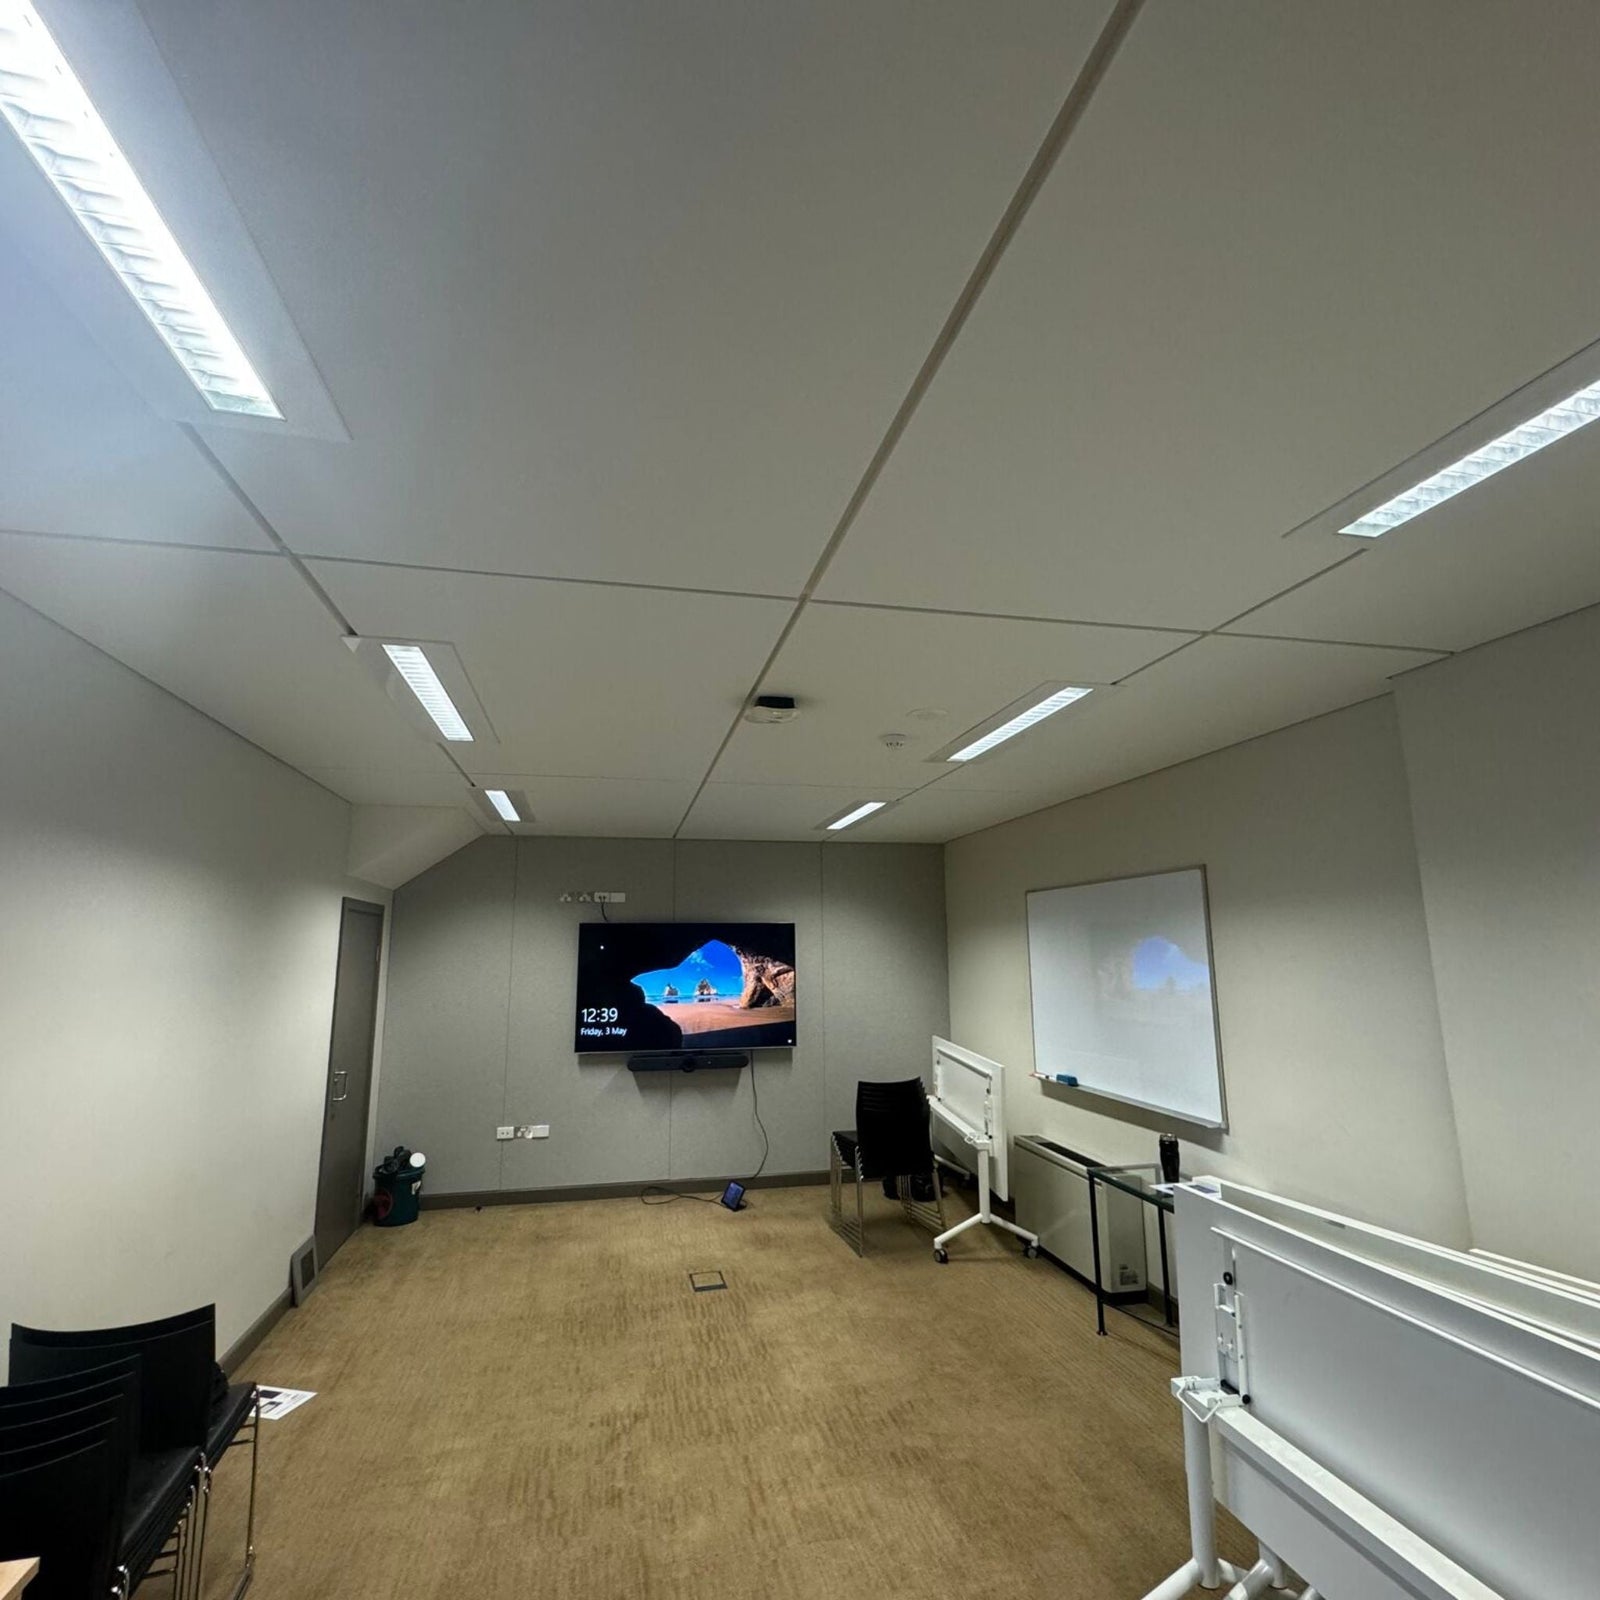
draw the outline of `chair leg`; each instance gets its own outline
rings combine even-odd
[[[245,1563],[239,1580],[229,1600],[239,1600],[251,1585],[255,1561],[254,1531],[261,1419],[261,1397],[257,1389],[251,1416],[251,1470],[247,1518]]]
[[[862,1198],[859,1153],[848,1169],[843,1162],[837,1143],[830,1139],[830,1191],[829,1224],[850,1246],[858,1256],[865,1254]],[[856,1214],[853,1226],[846,1216],[843,1201],[843,1187],[847,1171],[854,1180],[856,1189]]]
[[[864,1258],[867,1253],[866,1246],[863,1187],[860,1153],[858,1146],[854,1164],[857,1234],[857,1253]]]
[[[928,1229],[937,1235],[945,1231],[945,1220],[942,1202],[942,1191],[936,1166],[930,1170],[933,1193],[929,1199],[919,1199],[913,1193],[913,1180],[921,1175],[903,1175],[896,1179],[896,1190],[904,1215],[909,1222]]]
[[[192,1520],[195,1508],[194,1492],[192,1488],[177,1526],[172,1572],[173,1582],[172,1594],[174,1600],[185,1600],[185,1588]]]
[[[209,1526],[209,1506],[213,1473],[210,1463],[202,1458],[199,1470],[197,1505],[197,1533],[190,1590],[193,1600],[199,1600],[203,1592],[203,1580],[206,1543]]]

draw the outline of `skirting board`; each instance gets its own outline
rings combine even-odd
[[[221,1357],[219,1364],[230,1379],[237,1368],[257,1348],[290,1308],[291,1302],[290,1291],[286,1288],[269,1307]]]
[[[419,1202],[423,1209],[472,1208],[493,1205],[510,1205],[617,1198],[636,1198],[643,1189],[661,1187],[694,1192],[714,1193],[724,1188],[729,1179],[724,1177],[677,1179],[530,1189],[423,1194]],[[737,1178],[749,1189],[825,1185],[829,1180],[828,1171],[820,1171],[765,1175],[752,1179]]]

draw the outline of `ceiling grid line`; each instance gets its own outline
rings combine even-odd
[[[723,737],[672,836],[678,837],[738,728],[746,704],[760,692],[767,675],[837,553],[967,321],[973,309],[1091,101],[1142,8],[1144,0],[1117,0],[1036,152],[858,482],[750,690]]]
[[[319,602],[340,627],[343,636],[353,636],[357,632],[341,609],[309,570],[302,558],[295,553],[191,423],[182,422],[177,425],[263,533],[290,564]]]
[[[69,546],[106,546],[136,549],[157,549],[260,560],[287,560],[463,577],[485,577],[518,582],[678,594],[716,599],[794,601],[796,596],[752,590],[735,590],[575,577],[566,575],[522,573],[388,561],[180,541],[68,533],[0,527],[0,539],[53,541]],[[1455,653],[1452,647],[1433,644],[1370,641],[1288,633],[1262,634],[1240,630],[1236,624],[1258,610],[1308,586],[1367,551],[1357,552],[1263,599],[1231,619],[1215,626],[1130,623],[1118,620],[827,598],[811,596],[806,604],[811,607],[1079,627],[1183,636],[1188,643],[1213,634],[1278,642],[1337,645],[1354,649],[1391,649],[1435,656]]]
[[[165,549],[178,551],[241,556],[272,560],[284,559],[283,552],[277,549],[268,550],[232,545],[219,545],[197,542],[118,536],[66,533],[6,527],[0,527],[0,538],[52,541],[70,545],[94,546],[99,545],[140,549]]]
[[[1271,596],[1255,603],[1218,624],[1208,632],[1220,632],[1229,629],[1261,609],[1313,584],[1322,578],[1371,554],[1368,549],[1357,547],[1326,566],[1294,582]]]

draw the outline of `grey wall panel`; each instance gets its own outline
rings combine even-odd
[[[856,1078],[919,1072],[947,1016],[942,853],[937,846],[526,838],[489,840],[469,846],[397,892],[379,1146],[404,1139],[429,1153],[432,1191],[511,1190],[752,1173],[763,1144],[753,1116],[755,1090],[771,1143],[766,1172],[814,1171],[827,1163],[827,1129],[851,1122]],[[559,903],[561,892],[600,889],[627,893],[613,920],[721,919],[796,923],[799,1044],[793,1051],[760,1051],[754,1071],[632,1075],[622,1056],[577,1057],[571,1050],[578,924],[597,916],[594,906]],[[497,1145],[493,1131],[499,1123],[549,1123],[549,1139]]]
[[[774,1173],[816,1170],[826,1164],[822,1112],[829,1010],[822,963],[821,844],[694,841],[677,845],[676,917],[684,919],[792,922],[796,924],[797,1044],[793,1050],[760,1050],[747,1071],[673,1075],[671,1172],[674,1177],[754,1173],[763,1142],[754,1119],[756,1093],[771,1146],[764,1170]]]
[[[522,838],[518,842],[507,1110],[506,1122],[550,1124],[550,1139],[504,1146],[503,1186],[519,1189],[664,1178],[668,1173],[670,1090],[664,1075],[634,1075],[621,1054],[576,1057],[573,1036],[578,925],[601,919],[595,905],[561,904],[560,893],[600,890],[624,892],[628,902],[608,914],[617,921],[671,920],[672,865],[670,841]]]
[[[395,891],[377,1148],[380,1152],[403,1142],[421,1150],[429,1157],[428,1186],[442,1193],[494,1189],[501,1184],[500,1148],[493,1136],[504,1106],[516,840],[480,838]]]
[[[943,852],[940,846],[837,845],[823,848],[823,979],[830,1007],[824,1107],[827,1130],[854,1125],[855,1086],[860,1079],[896,1079],[930,1073],[930,1035],[948,1033],[948,991]]]

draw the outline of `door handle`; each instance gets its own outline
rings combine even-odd
[[[330,1096],[332,1103],[339,1103],[348,1099],[348,1071],[343,1069],[336,1069],[332,1075],[334,1080],[334,1091]]]

